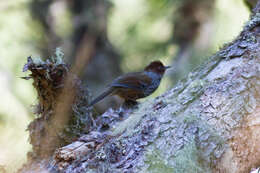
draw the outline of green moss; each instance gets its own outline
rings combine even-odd
[[[45,64],[45,62],[39,57],[35,57],[33,58],[32,59],[34,64],[39,65]]]
[[[156,150],[153,150],[152,153],[147,154],[145,163],[150,167],[148,167],[147,172],[152,173],[206,173],[210,172],[209,169],[203,167],[202,164],[200,157],[200,154],[195,145],[194,141],[184,146],[186,147],[179,151],[175,157],[171,159],[173,164],[175,165],[171,165],[166,162],[160,154],[160,151]]]
[[[55,51],[55,56],[53,56],[49,59],[54,63],[56,64],[54,65],[64,64],[63,57],[64,59],[64,54],[61,48],[57,47]],[[47,63],[44,61],[43,61],[41,57],[33,57],[32,59],[34,64],[38,65],[42,65]]]
[[[251,42],[256,43],[257,39],[254,35],[251,35],[247,37],[246,40],[247,42]]]
[[[195,115],[185,115],[183,121],[185,123],[189,124],[197,121],[198,120],[200,119]]]
[[[194,142],[190,142],[192,143],[187,144],[183,149],[178,152],[176,157],[174,159],[175,165],[174,169],[175,167],[174,173],[205,173],[209,172],[202,167],[200,163],[199,152],[196,147]]]
[[[56,65],[60,64],[64,64],[63,63],[64,54],[61,48],[59,47],[57,47],[55,51],[55,58],[52,57],[53,63],[54,61]]]
[[[147,170],[150,173],[172,173],[174,172],[174,168],[169,165],[166,163],[165,162],[161,157],[159,153],[159,151],[153,151],[153,153],[148,155],[147,155],[146,159],[147,158],[146,162],[149,166]]]
[[[194,81],[193,81],[190,86],[190,88],[201,87],[203,87],[205,83],[204,80],[199,79]]]
[[[246,24],[246,27],[250,28],[249,29],[254,27],[255,26],[260,23],[260,13],[256,13],[252,18],[253,19],[249,20]]]
[[[195,98],[198,94],[198,92],[199,94],[202,88],[203,90],[203,88],[206,84],[206,82],[205,81],[200,79],[197,79],[192,82],[190,84],[186,90],[188,90],[190,92],[190,96],[195,96]]]

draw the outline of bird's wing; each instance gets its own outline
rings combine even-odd
[[[129,88],[134,89],[141,90],[145,88],[150,84],[151,84],[151,78],[142,72],[137,72],[135,73],[129,73],[121,76],[114,80],[111,85],[113,87],[125,88]]]

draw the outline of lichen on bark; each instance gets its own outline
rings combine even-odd
[[[35,113],[37,117],[34,121],[29,124],[28,129],[30,136],[30,142],[33,147],[33,151],[31,152],[33,159],[37,159],[51,156],[55,149],[70,143],[76,139],[81,135],[88,132],[92,126],[91,121],[91,115],[90,111],[87,111],[86,105],[88,104],[89,92],[86,86],[83,86],[81,80],[72,74],[71,75],[69,66],[64,63],[63,58],[63,54],[61,50],[57,49],[54,57],[52,57],[44,61],[39,58],[34,58],[28,57],[27,62],[24,67],[23,71],[29,71],[32,73],[24,79],[32,79],[34,88],[36,89],[38,96],[39,103],[35,107]],[[70,98],[65,96],[65,95],[70,96]]]
[[[140,103],[138,108],[127,110],[121,108],[116,110],[110,109],[97,120],[97,125],[90,133],[83,135],[76,141],[67,146],[57,149],[51,160],[53,162],[45,169],[61,172],[111,172],[115,173],[128,172],[217,172],[238,173],[249,172],[251,168],[259,166],[260,161],[259,142],[260,136],[258,132],[260,124],[260,107],[260,76],[260,0],[249,21],[239,36],[233,41],[225,46],[207,61],[188,75],[185,80],[181,81],[173,88],[157,98]],[[106,128],[100,128],[105,124]]]

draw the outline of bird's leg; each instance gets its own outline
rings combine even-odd
[[[135,100],[125,100],[125,102],[123,104],[123,108],[133,108],[137,106],[138,104],[139,103]]]

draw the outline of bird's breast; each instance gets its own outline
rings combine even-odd
[[[145,88],[145,92],[144,95],[147,96],[151,94],[157,89],[160,84],[161,79],[161,75],[159,75],[155,73],[151,72],[147,72],[147,75],[152,79],[150,85],[149,85]]]

